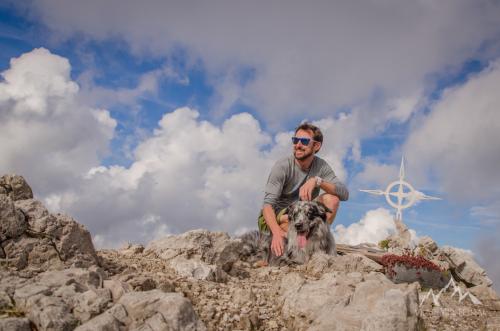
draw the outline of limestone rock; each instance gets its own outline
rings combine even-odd
[[[33,199],[27,199],[25,200],[15,201],[15,206],[19,209],[27,216],[30,228],[31,229],[36,232],[41,232],[50,233],[55,229],[55,225],[54,218],[40,201]],[[49,226],[49,228],[46,227]]]
[[[352,272],[361,272],[365,273],[374,271],[381,272],[383,271],[383,266],[364,256],[364,255],[352,253],[344,255],[333,256],[321,253],[318,253],[313,255],[310,261],[306,266],[306,270],[313,275],[321,275],[327,272],[338,271],[342,271],[347,273]]]
[[[148,291],[156,288],[157,284],[153,278],[142,275],[137,275],[127,281],[128,285],[129,285],[136,291]]]
[[[70,309],[66,303],[61,298],[42,295],[36,295],[31,297],[27,301],[27,305],[26,310],[28,311],[27,316],[36,326],[41,331],[49,330],[60,331],[74,330],[78,322],[71,313]]]
[[[429,303],[423,304],[419,313],[417,284],[394,284],[384,275],[382,266],[362,255],[345,251],[346,255],[338,256],[315,254],[306,265],[254,268],[244,257],[241,241],[221,232],[198,230],[157,240],[146,247],[131,244],[120,250],[101,250],[98,258],[87,230],[69,216],[49,213],[40,201],[32,199],[22,181],[4,178],[5,185],[0,185],[0,330],[102,330],[258,330],[416,330],[422,321],[428,330],[477,330],[492,328],[498,324],[498,299],[481,270],[475,267],[473,259],[459,255],[461,250],[440,250],[430,238],[421,238],[420,245],[430,259],[439,261],[468,281],[463,280],[467,285],[480,284],[467,290],[482,301],[483,305],[462,304],[449,293],[442,293],[440,310]],[[379,253],[361,248],[375,259]],[[404,250],[402,241],[392,248]]]
[[[191,277],[195,279],[201,280],[216,281],[216,266],[210,265],[198,260],[190,260],[183,257],[177,257],[172,259],[170,264],[173,269],[181,276],[187,277]]]
[[[127,283],[119,280],[112,279],[110,280],[105,280],[104,279],[103,286],[111,291],[112,300],[115,302],[119,300],[122,295],[131,291],[132,291],[132,287]]]
[[[27,309],[29,305],[28,301],[33,297],[40,295],[51,295],[51,290],[46,286],[34,284],[29,284],[15,290],[14,299],[16,303],[16,306],[22,309]]]
[[[226,272],[230,271],[234,262],[239,261],[239,252],[242,245],[241,241],[237,239],[231,239],[227,233],[219,232],[212,232],[205,230],[193,230],[177,236],[172,235],[152,242],[147,246],[147,251],[151,252],[163,259],[169,261],[181,255],[187,259],[198,260],[208,264],[216,265]]]
[[[116,318],[114,318],[111,314],[105,313],[96,317],[77,327],[74,331],[119,331],[125,328],[123,326]]]
[[[0,331],[31,331],[31,329],[29,321],[27,318],[11,318],[13,317],[9,318],[0,319]]]
[[[185,298],[181,295],[176,293],[165,293],[160,290],[154,290],[143,292],[130,292],[125,294],[120,298],[119,303],[124,306],[127,313],[133,322],[131,328],[137,328],[141,326],[143,322],[151,318],[158,324],[160,317],[155,315],[160,314],[165,324],[164,329],[173,330],[185,330],[189,331],[200,330],[206,330],[205,326],[198,318],[189,300]]]
[[[38,271],[42,271],[52,268],[62,268],[64,264],[60,257],[51,240],[47,238],[34,238],[24,234],[23,235],[15,239],[8,240],[3,244],[5,253],[10,260],[9,265],[19,270],[22,270],[29,267]]]
[[[103,314],[97,316],[76,328],[75,331],[94,331],[98,330],[115,331],[120,331],[126,329],[126,325],[129,321],[127,315],[127,313],[122,305],[117,304],[103,313]]]
[[[79,320],[83,322],[87,321],[93,317],[98,315],[103,312],[111,301],[111,291],[108,289],[97,289],[93,290],[89,290],[77,296],[73,312],[75,316]]]
[[[283,300],[283,306],[282,313],[289,322],[289,328],[297,330],[416,330],[418,325],[418,294],[416,285],[396,285],[385,279],[374,276],[360,282],[360,278],[336,273],[328,273],[318,280],[306,280],[297,274],[291,274],[283,278],[281,287]],[[385,309],[388,305],[392,309]]]
[[[387,238],[389,247],[389,252],[396,254],[401,254],[405,250],[411,248],[412,244],[411,239],[411,235],[406,225],[399,219],[395,218],[394,220],[395,226],[396,224],[397,233],[392,235]]]
[[[130,244],[130,243],[128,244],[120,250],[121,253],[127,255],[134,255],[139,254],[143,252],[145,248],[143,245],[139,244]]]
[[[6,195],[0,195],[0,242],[9,239],[18,237],[26,231],[28,225],[23,214],[15,208],[14,204],[10,197]]]
[[[42,270],[61,268],[65,265],[72,265],[86,267],[97,264],[97,258],[90,234],[83,226],[68,216],[59,214],[55,215],[50,214],[47,210],[39,201],[32,199],[14,201],[15,208],[21,210],[27,219],[11,217],[9,222],[1,222],[6,225],[7,232],[12,239],[7,240],[2,244],[6,255],[12,260],[11,265],[20,270],[29,267]],[[2,208],[0,214],[9,209]],[[0,195],[0,200],[6,197]],[[3,233],[4,225],[1,226]],[[12,237],[13,232],[16,236]]]
[[[480,285],[469,288],[468,291],[478,298],[485,306],[492,310],[500,311],[500,298],[491,287],[484,285]]]
[[[14,175],[5,175],[0,178],[0,195],[6,195],[12,198],[14,201],[33,198],[33,194],[30,187],[22,176]]]
[[[450,263],[450,267],[455,275],[460,279],[457,279],[463,281],[470,286],[474,286],[481,285],[491,286],[492,282],[490,278],[486,275],[486,271],[477,264],[471,256],[467,253],[463,251],[449,246],[446,246],[440,249],[440,253],[444,254]]]
[[[369,273],[373,271],[380,272],[384,269],[381,265],[361,254],[347,254],[343,256],[339,256],[335,257],[331,266],[330,270],[339,270],[347,272],[355,272],[353,271]]]
[[[195,230],[176,236],[169,236],[151,243],[147,247],[147,253],[152,254],[166,260],[169,266],[175,270],[180,275],[186,277],[192,277],[196,279],[223,282],[227,281],[227,273],[231,273],[234,264],[239,261],[242,244],[239,239],[231,239],[227,233],[219,232],[212,232],[205,230]]]
[[[76,283],[83,287],[86,290],[93,288],[97,288],[101,287],[103,280],[103,275],[98,272],[83,268],[71,268],[58,271],[48,271],[41,274],[37,277],[37,283],[45,286],[49,288],[53,288]]]
[[[5,291],[1,290],[0,291],[0,310],[8,308],[13,306],[13,303],[10,297]]]
[[[420,238],[418,244],[419,247],[422,247],[431,253],[434,253],[438,248],[437,244],[436,243],[431,237],[427,236],[424,236]]]

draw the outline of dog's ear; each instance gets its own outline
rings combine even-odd
[[[319,216],[325,220],[326,222],[326,213],[329,212],[331,213],[332,211],[321,202],[320,201],[316,201],[318,212]]]

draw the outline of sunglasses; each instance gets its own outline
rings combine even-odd
[[[312,140],[311,138],[307,138],[295,137],[296,136],[292,137],[292,143],[295,145],[299,143],[299,141],[302,145],[306,146],[310,145],[309,144]]]

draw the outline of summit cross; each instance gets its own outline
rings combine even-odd
[[[376,195],[384,195],[388,204],[396,209],[396,220],[402,221],[402,210],[410,207],[420,200],[441,200],[441,198],[429,196],[415,190],[412,185],[405,180],[405,176],[404,155],[401,161],[399,176],[399,179],[392,182],[386,187],[385,191],[379,189],[377,190],[360,190],[360,191]]]

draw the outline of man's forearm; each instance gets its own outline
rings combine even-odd
[[[268,227],[273,234],[280,228],[277,222],[276,215],[276,214],[273,208],[270,204],[265,204],[262,211],[264,218],[265,221]]]
[[[320,188],[327,193],[337,196],[339,200],[344,201],[348,200],[349,194],[348,190],[347,189],[343,184],[339,182],[337,183],[333,183],[325,181],[322,181]]]

